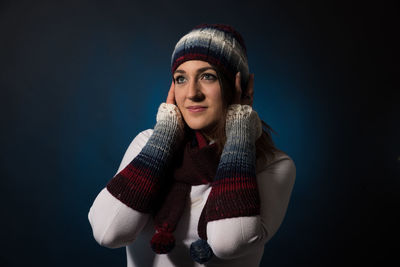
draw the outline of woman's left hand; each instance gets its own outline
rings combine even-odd
[[[241,83],[241,78],[238,71],[236,75],[235,82],[235,94],[233,102],[233,104],[239,104],[252,106],[253,105],[254,87],[254,74],[250,74],[248,84],[244,94],[242,96],[242,89],[240,85]]]

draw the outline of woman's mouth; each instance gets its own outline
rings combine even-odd
[[[207,107],[203,106],[190,106],[186,108],[191,112],[195,112],[194,113],[205,111]]]

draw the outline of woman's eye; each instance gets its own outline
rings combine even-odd
[[[206,73],[201,76],[206,78],[206,80],[216,80],[216,76],[212,74],[208,73]]]
[[[217,79],[218,78],[214,75],[209,73],[205,73],[201,75],[201,79],[209,80],[213,81]],[[175,79],[175,81],[179,84],[184,83],[185,81],[185,77],[183,76],[177,76]]]
[[[182,83],[184,78],[183,76],[177,76],[175,79],[178,84]]]

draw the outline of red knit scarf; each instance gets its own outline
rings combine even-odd
[[[154,218],[155,226],[157,232],[153,237],[151,241],[151,246],[156,253],[162,254],[167,253],[172,250],[175,244],[175,239],[172,234],[175,230],[177,225],[186,206],[190,195],[191,186],[205,184],[212,182],[216,172],[221,155],[217,153],[215,144],[208,145],[204,136],[200,132],[195,131],[187,138],[182,147],[175,155],[174,160],[174,166],[172,172],[173,182],[164,200]],[[205,232],[205,224],[201,216],[199,224],[199,232]]]

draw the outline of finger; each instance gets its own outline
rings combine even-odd
[[[248,98],[247,96],[248,101],[248,105],[253,106],[254,92],[254,74],[250,74],[249,81],[247,87],[247,92]]]
[[[166,103],[171,104],[175,104],[174,86],[174,82],[172,80],[170,87],[167,98]]]
[[[244,105],[248,105],[252,106],[253,102],[254,88],[254,75],[250,74],[249,77],[247,88],[245,92],[242,97],[242,104]]]
[[[254,74],[250,74],[249,80],[248,82],[247,91],[248,95],[253,96],[254,94]]]
[[[233,102],[235,104],[240,104],[241,102],[241,96],[242,92],[240,84],[240,73],[239,71],[236,75],[235,80],[235,94]]]

